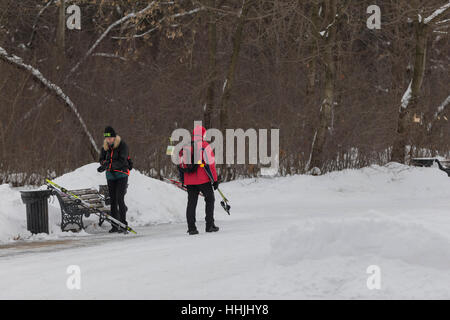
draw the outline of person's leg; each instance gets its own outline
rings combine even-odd
[[[198,187],[195,185],[188,185],[187,187],[188,197],[188,201],[186,213],[186,217],[188,226],[188,230],[196,230],[196,209],[199,193]]]
[[[116,180],[107,180],[109,194],[110,200],[111,216],[116,219],[118,219],[117,206],[118,208],[117,195],[117,190],[116,186],[117,186]],[[114,227],[112,228],[117,229],[115,225],[112,226]]]
[[[127,187],[128,180],[128,176],[123,178],[117,180],[117,200],[119,208],[119,213],[118,215],[120,219],[118,220],[120,221],[127,225],[126,217],[127,207],[126,207],[124,199]]]
[[[206,227],[207,229],[212,226],[214,226],[214,206],[215,200],[213,187],[212,187],[211,183],[206,183],[199,186],[200,191],[203,193],[205,200],[205,215]]]

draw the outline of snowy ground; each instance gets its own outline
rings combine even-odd
[[[198,206],[199,236],[187,236],[184,220],[186,194],[170,185],[144,177],[135,171],[130,180],[130,187],[126,199],[130,208],[129,214],[132,225],[137,226],[138,236],[110,235],[93,223],[87,231],[80,234],[64,234],[58,231],[58,203],[51,204],[51,236],[31,236],[25,232],[24,208],[17,191],[0,185],[0,200],[3,204],[0,211],[0,298],[62,298],[215,299],[317,299],[326,298],[337,299],[450,298],[450,178],[436,168],[412,168],[395,164],[383,167],[375,166],[359,170],[347,170],[318,177],[298,176],[270,179],[249,179],[223,184],[221,188],[232,202],[231,216],[227,216],[217,202],[216,220],[221,229],[219,233],[204,234],[203,203]],[[56,180],[59,184],[72,188],[95,186],[104,183],[104,176],[95,172],[95,165],[90,164]],[[81,270],[81,290],[68,290],[66,286],[68,265],[78,265]],[[381,290],[368,290],[366,283],[369,276],[366,271],[373,264],[381,269]],[[19,233],[22,240],[12,241]]]

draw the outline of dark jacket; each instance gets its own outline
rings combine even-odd
[[[121,176],[125,175],[129,175],[129,165],[128,161],[129,155],[129,150],[127,144],[122,140],[120,136],[117,136],[115,140],[114,144],[111,148],[107,143],[105,138],[103,146],[101,150],[99,161],[102,166],[104,165],[106,169],[108,176],[108,172]]]

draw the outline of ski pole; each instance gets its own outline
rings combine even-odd
[[[219,188],[217,188],[218,191],[224,200],[225,201],[229,202],[229,200],[227,199]]]
[[[221,205],[226,212],[227,212],[229,216],[230,215],[230,211],[231,207],[228,203],[230,201],[227,199],[219,188],[217,188],[217,190],[221,196],[223,200],[222,202],[221,200]]]
[[[224,195],[218,187],[217,189],[223,200],[220,203],[222,207],[227,213],[229,216],[231,207],[228,203],[229,201]],[[205,167],[204,169],[212,184],[215,182],[211,172]]]

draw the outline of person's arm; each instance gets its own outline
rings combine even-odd
[[[102,147],[99,158],[100,167],[97,168],[97,171],[100,172],[100,173],[105,171],[106,169],[106,151]]]
[[[105,148],[101,148],[100,156],[99,157],[99,161],[100,165],[103,165],[105,160],[106,160],[106,153],[104,149]]]
[[[217,174],[215,166],[215,159],[214,154],[211,147],[210,147],[208,143],[203,150],[204,162],[204,168],[214,187],[214,189],[218,189],[218,181]]]

